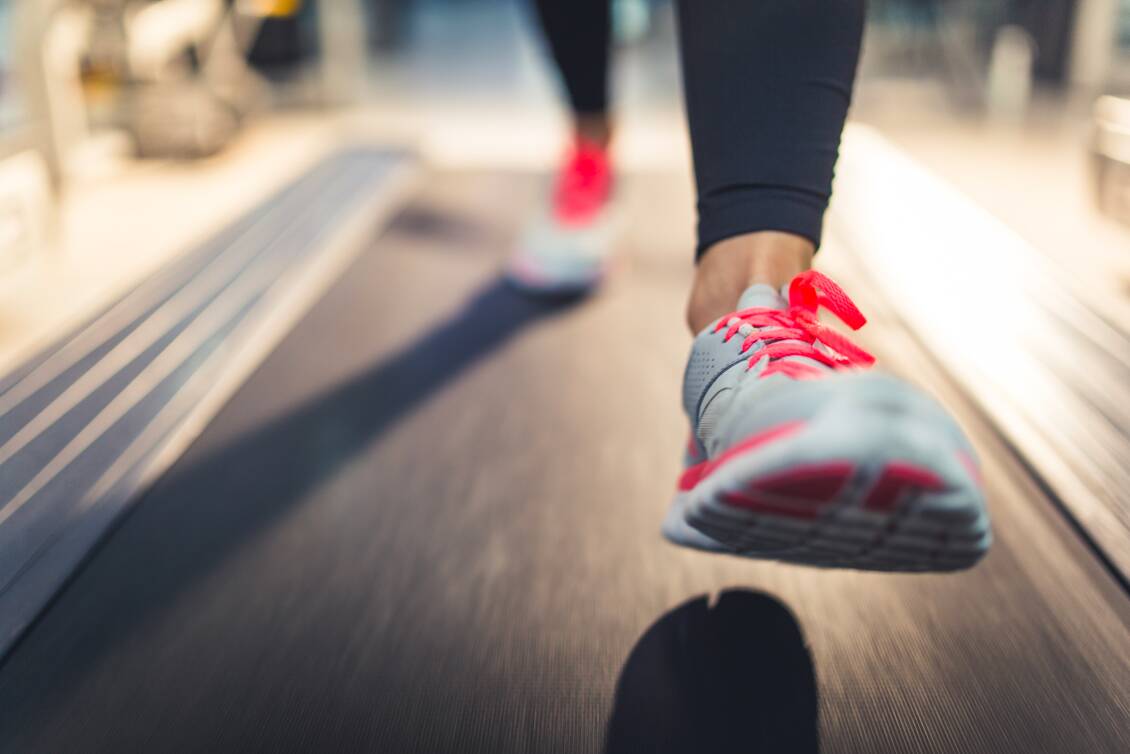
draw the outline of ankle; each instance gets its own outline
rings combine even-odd
[[[766,284],[779,289],[797,275],[810,267],[815,248],[811,240],[789,233],[774,231],[761,231],[729,238],[719,242],[707,249],[699,260],[687,310],[687,320],[692,332],[696,334],[713,321],[734,310],[743,292],[753,284]]]
[[[590,113],[588,114],[576,114],[574,121],[574,135],[576,139],[585,143],[597,146],[603,149],[607,149],[611,140],[612,129],[610,119],[606,113]]]

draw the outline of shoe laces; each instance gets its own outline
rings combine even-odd
[[[747,369],[753,369],[759,362],[768,361],[758,378],[780,373],[795,379],[819,377],[828,373],[813,364],[787,359],[798,357],[812,360],[832,370],[839,370],[871,366],[876,358],[843,335],[822,324],[817,316],[821,307],[830,312],[853,330],[858,330],[866,323],[866,319],[842,288],[820,272],[810,270],[796,276],[790,284],[788,293],[789,305],[785,310],[757,307],[737,311],[717,323],[713,332],[725,331],[725,342],[738,335],[745,337],[740,351],[744,353],[760,342],[767,344],[751,356]]]
[[[565,162],[558,176],[554,196],[554,208],[557,219],[566,224],[577,224],[586,222],[599,210],[609,196],[612,179],[611,166],[606,150],[602,147],[582,140],[578,140]]]

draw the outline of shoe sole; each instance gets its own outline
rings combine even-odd
[[[511,265],[505,269],[505,278],[510,285],[520,293],[534,297],[559,298],[581,297],[593,292],[601,285],[607,274],[607,265],[602,266],[583,278],[577,278],[563,282],[536,275],[521,269],[516,265]]]
[[[786,423],[757,434],[711,463],[692,488],[679,492],[685,523],[718,542],[734,554],[817,566],[896,571],[955,571],[971,567],[983,557],[991,543],[991,530],[975,463],[956,439],[956,432],[938,427],[938,418],[889,399],[836,408],[806,422]]]
[[[618,224],[618,213],[609,205],[594,219],[584,227],[570,230],[559,230],[548,218],[541,218],[534,227],[544,226],[541,232],[533,234],[526,232],[506,266],[505,277],[512,286],[520,292],[534,297],[580,297],[592,292],[602,284],[612,268],[612,258],[608,253],[590,254],[585,250],[600,249],[609,250],[612,246]],[[546,265],[536,253],[526,253],[543,245],[548,245],[558,249],[559,254],[578,256],[577,267],[564,272],[553,270],[553,264]],[[580,261],[587,254],[590,258],[588,265]]]

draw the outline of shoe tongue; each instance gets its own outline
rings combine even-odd
[[[738,310],[755,307],[769,308],[779,310],[784,310],[788,308],[788,301],[785,295],[786,288],[778,290],[769,285],[763,284],[758,284],[750,287],[744,292],[739,301]],[[815,366],[821,369],[828,369],[828,367],[812,359],[801,356],[792,356],[785,359]],[[784,340],[776,342],[789,343],[800,343],[801,341]],[[763,343],[755,347],[755,351],[764,347]]]
[[[788,308],[787,301],[778,290],[767,284],[755,284],[746,289],[740,298],[737,306],[739,310],[756,307],[784,310]]]

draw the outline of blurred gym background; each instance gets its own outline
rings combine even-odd
[[[694,206],[671,0],[614,0],[617,199],[627,219],[616,248],[623,270],[599,297],[573,309],[534,305],[500,283],[497,274],[563,153],[568,129],[554,76],[526,0],[0,0],[0,658],[0,748],[6,751],[273,750],[349,741],[407,741],[366,750],[465,750],[470,730],[485,750],[598,749],[604,730],[661,731],[703,695],[698,670],[761,663],[723,691],[758,691],[718,708],[773,717],[772,699],[811,715],[827,751],[1126,752],[1130,558],[1130,0],[874,0],[820,265],[850,289],[872,321],[860,338],[891,368],[939,396],[969,430],[981,454],[998,539],[986,563],[964,576],[911,578],[816,571],[675,553],[656,533],[686,433],[676,400],[688,341],[681,313],[692,264]],[[724,623],[699,622],[717,592],[748,584],[773,597],[722,596]],[[759,652],[747,657],[724,640],[756,633]]]
[[[519,0],[0,0],[0,364],[9,364],[89,307],[127,285],[226,217],[278,175],[309,141],[343,127],[409,146],[442,163],[487,162],[549,167],[559,156],[563,122],[530,9]],[[1104,284],[1130,279],[1125,235],[1113,225],[1129,214],[1125,171],[1130,108],[1117,96],[1130,87],[1130,3],[1117,0],[874,0],[854,120],[872,124],[997,213],[1053,256],[1062,255]],[[629,166],[686,169],[688,158],[681,122],[675,32],[668,0],[615,0],[614,15],[619,54],[615,90],[621,132],[619,155]],[[221,172],[227,158],[232,172],[214,192],[202,173]],[[288,142],[287,155],[272,146]]]

